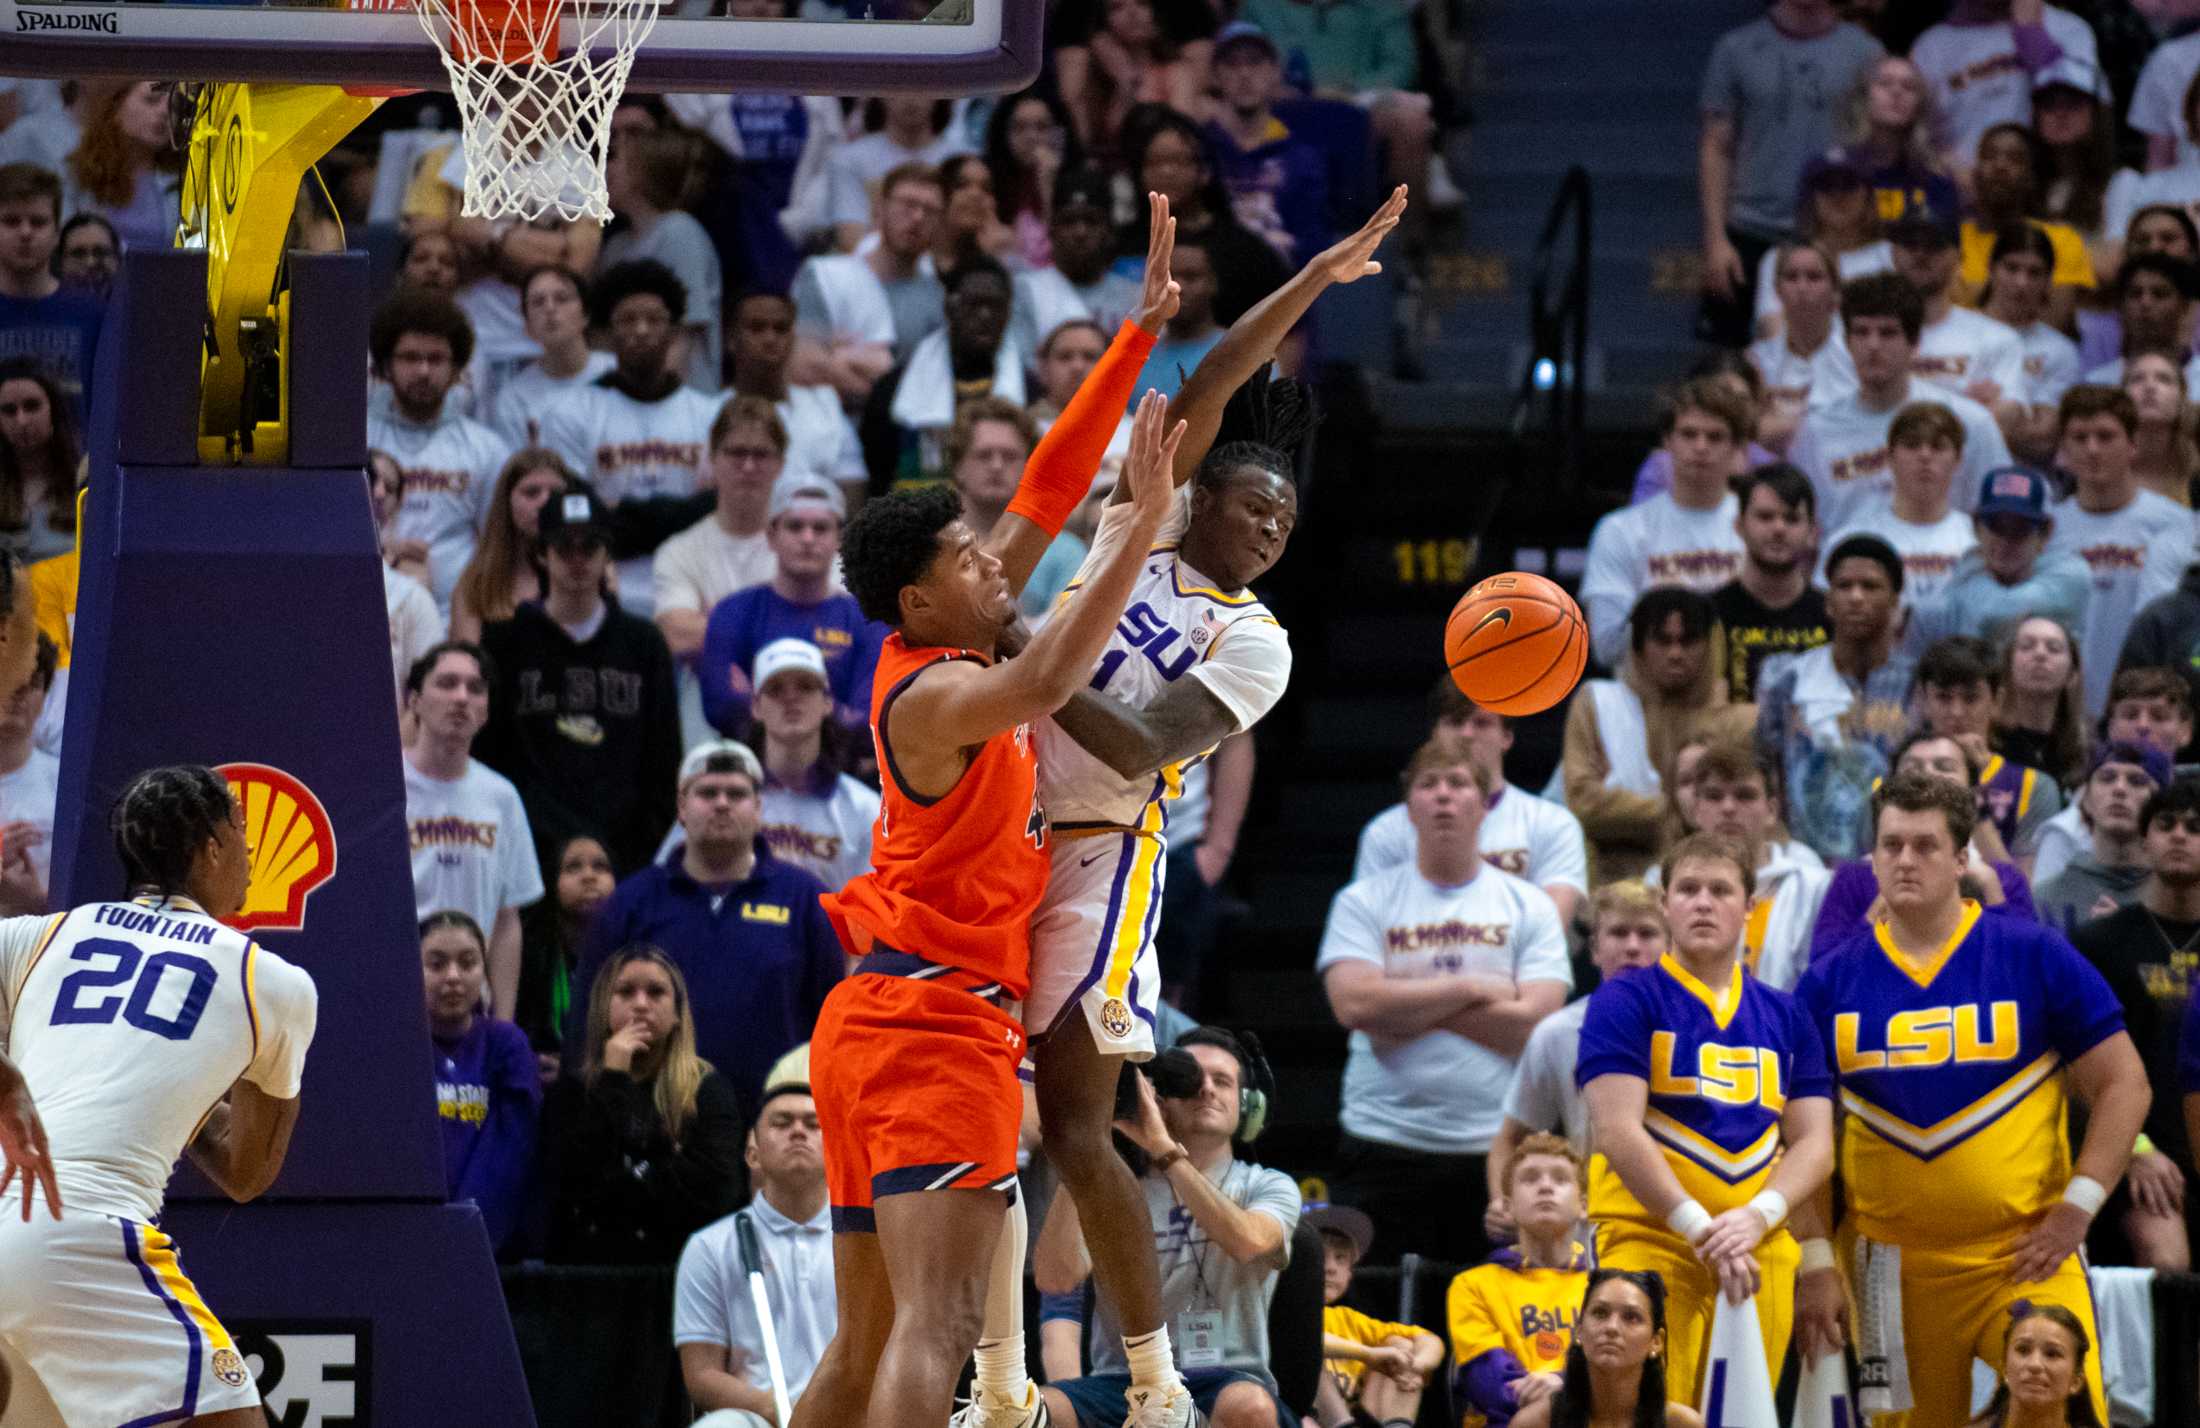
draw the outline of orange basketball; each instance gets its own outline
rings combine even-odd
[[[1524,716],[1547,710],[1565,699],[1579,681],[1589,654],[1589,634],[1578,605],[1559,585],[1539,575],[1510,571],[1479,582],[1460,599],[1445,624],[1445,658],[1454,682],[1476,704],[1502,716]]]

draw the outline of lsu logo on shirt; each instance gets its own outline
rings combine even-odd
[[[1650,1088],[1652,1096],[1695,1097],[1733,1106],[1758,1105],[1776,1114],[1784,1109],[1787,1100],[1781,1089],[1780,1054],[1770,1047],[1732,1046],[1709,1041],[1697,1043],[1692,1074],[1681,1074],[1676,1065],[1679,1037],[1675,1032],[1659,1031],[1652,1035]]]
[[[2070,1175],[2066,1067],[2123,1028],[2123,1010],[2096,971],[2058,935],[2035,925],[1987,915],[1970,902],[1951,939],[1930,958],[1910,957],[1893,944],[1885,923],[1812,969],[1797,987],[1797,1000],[1827,1040],[1843,1108],[1841,1164],[1860,1232],[1883,1243],[1926,1248],[2005,1242],[2058,1199]]]
[[[1833,1021],[1836,1070],[1844,1076],[1867,1071],[2015,1060],[2020,1048],[2018,1003],[2002,999],[1985,1007],[1975,1004],[1937,1006],[1901,1011],[1885,1018],[1867,1032],[1861,1012],[1838,1012]]]

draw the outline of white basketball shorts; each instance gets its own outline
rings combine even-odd
[[[67,1211],[59,1222],[49,1218],[42,1198],[27,1224],[12,1193],[0,1199],[0,1335],[13,1366],[27,1367],[69,1426],[166,1422],[259,1405],[261,1398],[243,1356],[184,1273],[173,1241],[156,1227],[110,1216]],[[15,1397],[36,1400],[18,1381]]]
[[[1160,994],[1160,974],[1152,940],[1160,915],[1166,849],[1159,837],[1118,831],[1064,833],[1057,829],[1050,839],[1052,855],[1049,884],[1031,921],[1031,989],[1022,1007],[1027,1032],[1037,1041],[1057,1029],[1072,1006],[1081,1007],[1099,1051],[1143,1061],[1154,1055],[1154,1010]]]

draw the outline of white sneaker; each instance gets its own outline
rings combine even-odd
[[[949,1421],[949,1428],[1051,1428],[1049,1415],[1044,1398],[1035,1385],[1027,1381],[1025,1401],[1009,1402],[989,1393],[983,1385],[974,1385],[972,1398],[959,1407]]]
[[[1449,174],[1445,158],[1440,154],[1432,156],[1426,181],[1422,195],[1433,209],[1447,213],[1463,206],[1464,197]]]
[[[1128,1410],[1123,1428],[1204,1428],[1208,1421],[1197,1409],[1187,1389],[1180,1382],[1167,1391],[1151,1388],[1132,1388],[1125,1393]]]

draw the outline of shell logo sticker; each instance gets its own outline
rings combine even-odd
[[[271,766],[246,761],[216,765],[243,811],[246,836],[252,850],[251,877],[243,906],[226,923],[241,931],[302,928],[308,896],[334,875],[338,848],[329,816],[319,799],[297,777]]]

